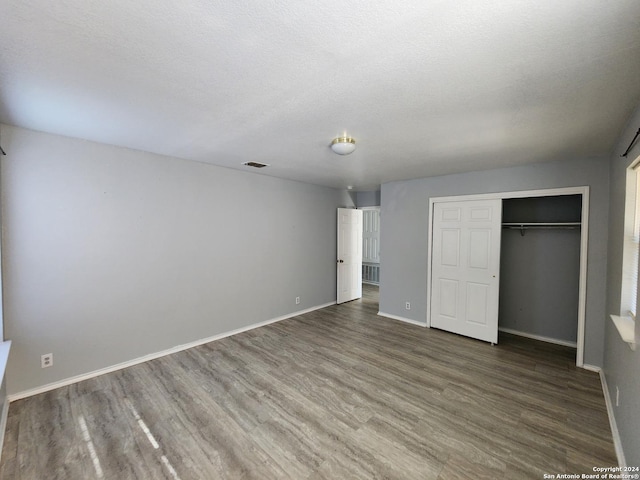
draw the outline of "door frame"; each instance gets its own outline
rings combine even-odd
[[[584,368],[584,340],[586,317],[587,263],[588,251],[589,186],[572,187],[491,193],[438,197],[429,197],[428,224],[427,289],[427,310],[426,327],[431,328],[431,299],[433,228],[433,209],[435,203],[446,202],[497,199],[503,200],[516,198],[573,195],[580,194],[582,199],[581,224],[580,259],[578,311],[576,366]]]

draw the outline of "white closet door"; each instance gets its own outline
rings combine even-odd
[[[434,203],[433,220],[431,297],[431,326],[440,329],[494,343],[498,341],[498,312],[501,224],[501,200],[488,200]]]

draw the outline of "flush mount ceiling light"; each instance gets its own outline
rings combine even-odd
[[[351,153],[355,150],[355,140],[351,137],[345,136],[334,138],[331,144],[331,148],[334,153],[341,155],[347,155]]]

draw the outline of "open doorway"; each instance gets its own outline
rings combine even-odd
[[[576,348],[578,323],[581,235],[582,195],[566,195],[513,198],[503,200],[500,284],[499,330],[509,333]]]
[[[360,207],[363,212],[362,259],[362,292],[364,301],[378,305],[379,301],[380,265],[380,206]]]

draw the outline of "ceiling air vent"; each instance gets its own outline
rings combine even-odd
[[[263,168],[268,166],[270,165],[266,164],[250,161],[251,162],[247,162],[243,163],[243,165],[252,167],[257,168]]]

